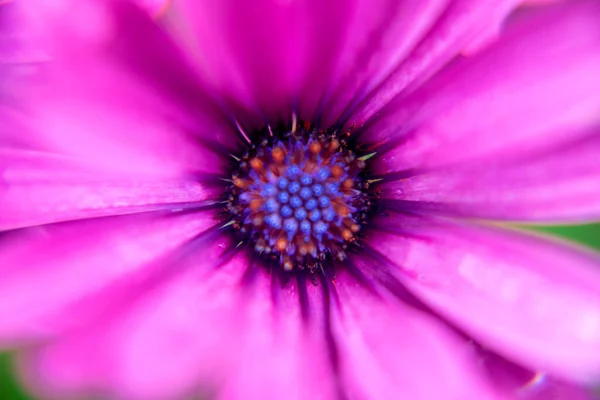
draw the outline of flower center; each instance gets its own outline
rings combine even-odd
[[[233,224],[237,231],[250,241],[257,253],[274,258],[287,271],[306,268],[313,271],[333,257],[339,260],[345,259],[347,247],[356,241],[370,205],[370,198],[366,192],[362,177],[369,156],[358,157],[345,142],[335,135],[322,132],[303,130],[299,132],[289,132],[279,137],[269,136],[256,145],[251,146],[247,153],[239,159],[231,179],[233,183],[227,205],[227,212],[233,216]]]

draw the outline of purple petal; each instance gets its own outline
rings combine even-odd
[[[216,198],[216,194],[200,183],[190,179],[184,180],[164,179],[122,174],[109,174],[67,157],[32,151],[5,149],[0,149],[0,153],[2,177],[0,189],[0,208],[4,211],[0,216],[0,229],[11,229],[60,221],[156,210],[166,210],[191,207],[199,207]]]
[[[32,65],[48,58],[40,48],[36,48],[30,36],[27,32],[26,26],[23,22],[23,2],[5,1],[0,4],[0,104],[4,105],[13,100],[14,94],[27,75],[31,73]]]
[[[5,233],[0,248],[1,263],[0,300],[0,339],[2,343],[57,334],[71,325],[75,326],[92,317],[91,308],[74,313],[64,313],[65,309],[126,279],[143,276],[148,272],[151,264],[164,254],[175,249],[213,224],[211,215],[195,213],[178,215],[137,215],[106,218],[51,225]]]
[[[350,117],[349,127],[355,125],[361,126],[372,117],[394,97],[413,90],[427,80],[428,78],[462,52],[472,52],[495,39],[506,16],[523,1],[516,0],[505,0],[490,2],[471,0],[457,0],[447,2],[443,12],[439,14],[429,30],[423,33],[418,42],[411,46],[410,51],[397,61],[397,65],[387,79],[363,101]]]
[[[595,398],[591,388],[571,383],[560,381],[542,372],[534,372],[528,371],[497,356],[485,351],[480,352],[481,361],[489,372],[489,378],[499,389],[504,395],[504,399],[525,400],[592,400]]]
[[[137,0],[137,3],[141,6],[147,9],[152,15],[159,16],[165,12],[168,8],[172,0]]]
[[[388,258],[393,272],[419,297],[485,346],[533,370],[541,370],[569,380],[589,383],[600,376],[600,359],[596,356],[600,350],[600,262],[598,257],[521,234],[438,224],[422,220],[412,221],[404,217],[390,219],[380,227],[388,232],[373,233],[368,242]],[[408,236],[403,232],[395,233],[396,227],[406,226],[413,223],[414,235]]]
[[[278,2],[273,0],[246,2],[227,0],[216,3],[179,0],[174,4],[181,12],[180,17],[189,21],[189,31],[184,36],[192,43],[202,69],[212,82],[230,98],[268,119],[288,118],[293,110],[299,110],[301,118],[308,120],[320,120],[323,125],[332,124],[351,105],[355,105],[382,82],[399,65],[407,64],[400,73],[405,77],[409,68],[413,79],[426,76],[456,55],[467,42],[487,27],[496,28],[502,16],[515,5],[516,0],[505,0],[491,6],[472,0],[453,2],[446,0],[409,1],[375,0]]]
[[[572,140],[576,134],[600,122],[600,76],[597,72],[600,68],[600,3],[594,0],[576,0],[527,11],[515,16],[498,42],[473,57],[460,59],[410,96],[397,99],[366,131],[364,137],[370,141],[383,143],[392,148],[381,160],[381,172],[385,172],[441,165],[475,158],[488,160],[492,157],[511,157],[530,154],[531,149],[553,147],[566,140]]]
[[[241,278],[249,263],[242,252],[220,266],[213,265],[228,242],[219,240],[183,264],[177,266],[178,271],[173,278],[165,280],[122,313],[100,327],[93,325],[88,329],[60,339],[29,355],[23,368],[27,381],[43,393],[52,393],[59,397],[67,393],[116,393],[127,398],[160,399],[181,397],[202,389],[218,393],[220,398],[255,398],[275,399],[284,397],[301,399],[317,395],[334,398],[330,391],[332,382],[320,340],[321,325],[305,326],[299,311],[297,292],[293,283],[280,293],[278,303],[273,302],[268,273],[258,270],[257,287],[242,287]]]
[[[44,37],[40,41],[55,58],[39,71],[36,82],[24,93],[30,100],[28,104],[34,133],[40,145],[55,152],[64,153],[85,159],[109,170],[144,173],[151,175],[179,175],[194,171],[217,172],[224,166],[228,147],[235,146],[236,137],[220,110],[206,94],[200,80],[180,50],[163,30],[151,20],[148,14],[127,1],[107,1],[84,0],[79,2],[62,1],[50,8],[44,1],[29,11],[31,30]],[[71,18],[74,12],[79,18]]]
[[[284,288],[278,281],[272,289],[269,275],[261,271],[256,278],[256,286],[244,293],[244,306],[240,307],[237,314],[243,325],[241,337],[242,347],[217,399],[292,399],[296,400],[311,399],[337,399],[336,376],[330,365],[328,344],[325,339],[325,324],[322,291],[320,287],[307,283],[307,316],[302,314],[300,286],[292,279]],[[273,288],[278,293],[273,294]]]
[[[487,384],[467,343],[430,318],[421,313],[385,296],[376,297],[362,289],[358,284],[347,283],[342,279],[335,281],[339,296],[340,309],[334,312],[334,334],[340,345],[341,371],[344,388],[356,398],[383,399],[397,399],[399,394],[408,399],[500,399]]]
[[[334,54],[330,55],[333,59],[327,86],[322,101],[322,123],[326,126],[334,124],[344,111],[361,100],[386,78],[391,71],[403,60],[407,57],[418,43],[437,22],[449,4],[449,0],[410,0],[406,1],[380,0],[374,1],[360,0],[358,1],[337,1],[337,15],[342,14],[341,10],[348,10],[348,15],[342,23],[344,33]]]
[[[453,167],[420,172],[414,175],[382,186],[384,195],[396,208],[409,207],[426,212],[434,212],[455,216],[527,221],[582,222],[600,218],[600,164],[597,159],[600,152],[600,129],[596,128],[584,139],[538,154],[532,154],[522,159],[464,163]]]
[[[596,400],[599,398],[593,393],[592,389],[579,386],[572,384],[556,381],[551,378],[547,378],[540,384],[532,383],[530,387],[526,387],[513,396],[515,400],[546,400],[550,399],[555,400]]]
[[[292,111],[299,103],[313,111],[322,95],[331,73],[340,42],[348,28],[344,26],[353,7],[339,7],[337,3],[312,0],[297,2],[280,2],[272,0],[260,0],[249,2],[226,0],[217,2],[186,0],[180,0],[174,3],[174,8],[180,11],[179,18],[188,22],[189,30],[185,34],[198,58],[198,63],[204,74],[226,98],[249,109],[258,115],[258,124],[266,119],[290,118]]]

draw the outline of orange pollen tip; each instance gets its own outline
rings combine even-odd
[[[343,183],[343,187],[346,189],[351,189],[353,187],[354,183],[355,182],[351,179],[345,179]]]
[[[346,217],[350,215],[350,211],[349,211],[348,207],[344,206],[337,206],[335,208],[338,214],[343,217]]]
[[[312,142],[309,147],[310,152],[314,154],[319,154],[322,148],[321,144],[317,142]]]
[[[252,211],[256,211],[259,210],[263,203],[263,200],[261,199],[254,199],[250,201],[250,207]]]
[[[338,149],[340,145],[340,143],[336,140],[332,140],[329,145],[330,150],[332,150],[333,151]]]
[[[285,250],[287,247],[287,240],[284,238],[280,238],[276,241],[276,245],[275,246],[277,250],[281,252]]]
[[[350,227],[351,231],[355,233],[356,233],[360,230],[360,226],[357,224],[352,224]]]
[[[289,272],[290,271],[293,269],[293,264],[288,260],[283,263],[283,266],[284,270]]]
[[[304,168],[304,172],[308,173],[312,173],[317,169],[317,165],[313,162],[311,162],[309,161]]]
[[[250,165],[252,169],[259,171],[263,169],[264,165],[263,161],[257,158],[254,158],[250,161]]]
[[[233,181],[233,183],[236,187],[241,188],[245,188],[246,186],[246,184],[244,180],[240,178],[234,178]]]
[[[336,166],[333,166],[331,171],[333,176],[337,178],[338,177],[340,177],[343,173],[344,172],[342,167],[338,165],[334,165]]]
[[[254,226],[259,226],[263,224],[264,220],[262,216],[255,216],[252,221]]]
[[[345,228],[342,232],[342,236],[344,240],[349,241],[353,238],[353,234],[350,230],[346,229]]]
[[[272,156],[274,161],[278,163],[279,163],[283,162],[285,158],[285,154],[284,150],[279,147],[277,147],[272,150]]]

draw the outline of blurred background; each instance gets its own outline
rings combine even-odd
[[[526,229],[543,232],[575,242],[595,249],[600,253],[600,223],[596,224],[575,226],[554,226],[550,227],[540,226],[533,227],[529,225]],[[27,395],[26,391],[20,387],[18,380],[13,372],[11,354],[0,354],[0,400],[36,400],[32,397]]]

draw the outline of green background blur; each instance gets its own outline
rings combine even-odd
[[[594,225],[572,226],[550,227],[538,227],[533,229],[539,230],[559,236],[600,250],[600,224],[592,224]],[[0,354],[0,400],[32,400],[33,398],[27,395],[24,389],[20,387],[15,376],[11,372],[11,360],[9,355],[5,354]]]

